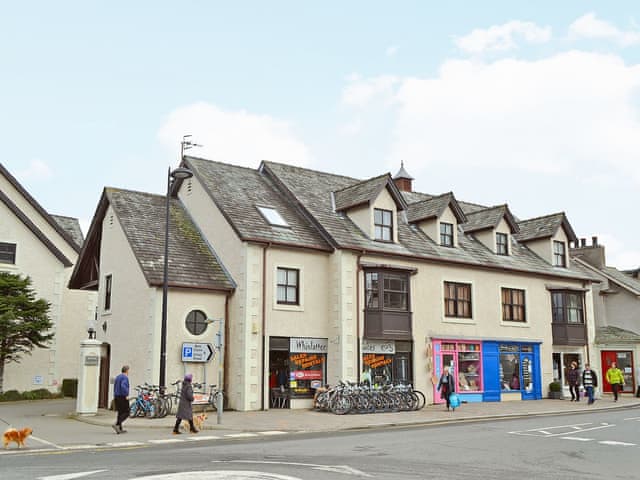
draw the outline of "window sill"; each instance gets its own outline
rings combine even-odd
[[[273,308],[274,310],[285,311],[291,311],[300,312],[304,311],[304,306],[299,304],[296,305],[292,304],[278,304],[276,303]]]
[[[475,320],[473,318],[455,317],[444,317],[442,321],[445,323],[460,324],[476,324]]]
[[[501,322],[501,326],[511,327],[522,328],[530,328],[530,324],[528,322],[502,321]]]

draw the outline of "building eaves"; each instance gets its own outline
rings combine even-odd
[[[572,262],[575,262],[583,268],[589,271],[601,276],[618,285],[632,294],[640,297],[640,282],[636,281],[613,267],[598,268],[577,257],[572,257]]]
[[[6,168],[0,162],[0,175],[3,175],[7,180],[27,201],[42,217],[76,252],[80,252],[82,244],[76,242],[68,232],[63,229],[49,213],[41,206]]]
[[[7,207],[35,236],[65,267],[69,267],[73,265],[70,259],[68,259],[62,251],[58,249],[55,245],[35,224],[4,192],[0,190],[0,202],[4,203]]]

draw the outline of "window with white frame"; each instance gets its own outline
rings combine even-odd
[[[393,242],[393,221],[392,210],[374,209],[374,230],[375,228],[374,236],[375,240],[390,242]]]

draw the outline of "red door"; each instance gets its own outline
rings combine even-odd
[[[629,351],[602,351],[601,354],[602,376],[602,392],[612,392],[611,385],[606,380],[606,372],[610,367],[612,362],[616,362],[618,367],[623,373],[625,381],[624,387],[622,391],[626,393],[630,393],[635,392],[635,387],[633,375],[632,373],[634,369],[633,352]]]

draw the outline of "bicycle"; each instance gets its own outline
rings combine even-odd
[[[209,384],[208,386],[209,390],[208,391],[207,400],[206,404],[210,406],[213,410],[217,410],[220,398],[224,404],[224,394],[222,390],[218,389],[216,384]],[[194,383],[193,385],[194,389],[201,390],[198,392],[193,393],[207,393],[206,389],[207,385],[200,383]]]

